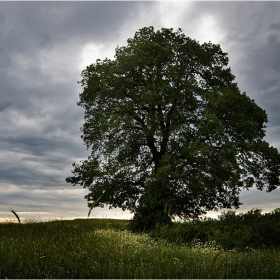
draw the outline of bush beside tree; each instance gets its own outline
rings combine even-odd
[[[270,248],[280,247],[280,207],[271,212],[262,214],[260,209],[256,208],[251,210],[246,213],[242,213],[238,214],[234,211],[223,212],[218,219],[206,218],[197,219],[174,223],[170,226],[162,226],[158,225],[154,230],[150,231],[151,236],[155,238],[161,238],[166,240],[171,243],[190,245],[196,242],[200,242],[204,243],[215,242],[226,250],[244,250]]]

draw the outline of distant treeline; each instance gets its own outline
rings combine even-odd
[[[263,214],[261,213],[261,209],[255,208],[246,213],[236,214],[236,211],[228,211],[221,214],[218,219],[207,218],[192,220],[180,223],[175,223],[169,227],[157,225],[156,229],[151,232],[152,237],[164,239],[170,242],[178,244],[184,244],[192,246],[195,242],[200,242],[204,243],[215,242],[226,250],[233,250],[231,249],[242,250],[259,249],[280,247],[280,207],[271,212]]]

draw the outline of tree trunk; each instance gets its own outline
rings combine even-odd
[[[163,186],[161,182],[151,182],[148,186],[145,194],[141,197],[139,205],[131,222],[131,227],[133,231],[141,231],[154,229],[157,225],[161,226],[162,225],[167,225],[172,223],[171,218],[168,212],[168,198],[169,198],[168,194]]]

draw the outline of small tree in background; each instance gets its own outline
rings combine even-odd
[[[135,229],[153,228],[157,223],[169,224],[173,217],[194,218],[209,211],[224,208],[238,208],[240,204],[239,197],[241,189],[249,189],[255,185],[259,190],[273,191],[279,184],[279,169],[280,157],[278,151],[263,140],[265,134],[266,112],[244,93],[241,93],[227,64],[229,59],[219,46],[210,42],[202,44],[184,35],[181,29],[175,32],[171,29],[162,28],[156,32],[153,27],[141,28],[132,38],[127,40],[128,45],[124,47],[117,47],[114,59],[97,60],[83,71],[80,83],[83,88],[78,105],[85,109],[85,122],[82,128],[82,137],[91,155],[79,164],[73,164],[72,176],[65,180],[74,185],[79,184],[90,191],[86,198],[90,206],[96,201],[95,206],[121,207],[134,213],[133,224]]]

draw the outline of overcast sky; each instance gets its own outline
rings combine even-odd
[[[85,196],[88,190],[65,183],[65,178],[71,175],[72,163],[85,159],[90,153],[82,143],[80,128],[83,123],[83,110],[76,105],[81,88],[76,82],[81,79],[80,72],[97,59],[113,58],[115,47],[126,45],[126,40],[134,35],[137,30],[146,26],[154,26],[157,30],[163,27],[176,29],[181,28],[186,35],[203,43],[209,41],[221,45],[222,50],[229,53],[230,66],[241,91],[245,91],[260,106],[267,111],[269,120],[266,140],[280,150],[280,2],[185,2],[181,1],[147,2],[116,2],[0,2],[0,168],[0,218],[14,218],[9,209],[15,209],[21,218],[29,218],[41,219],[86,217],[88,210]],[[243,212],[258,206],[266,212],[279,207],[280,189],[269,193],[252,190],[242,192],[241,199],[244,205],[239,209]],[[91,213],[96,217],[130,218],[130,214],[120,211],[95,208]]]

